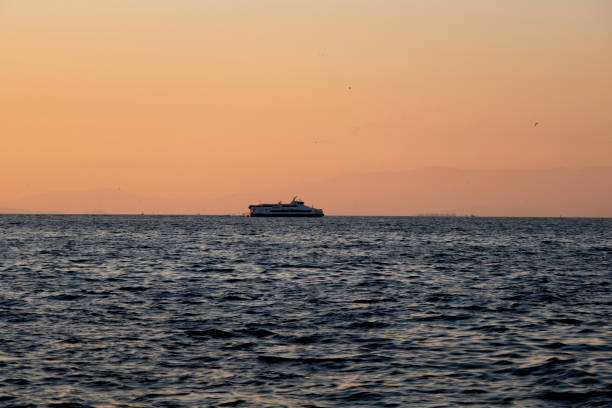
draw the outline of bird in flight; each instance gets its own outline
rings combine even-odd
[[[539,122],[535,122],[533,126],[536,127],[539,125]]]

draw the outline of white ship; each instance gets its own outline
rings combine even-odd
[[[290,203],[286,204],[280,202],[277,204],[265,204],[249,205],[250,212],[248,215],[252,217],[320,217],[324,216],[322,209],[318,209],[304,205],[304,202],[295,197],[294,197]]]

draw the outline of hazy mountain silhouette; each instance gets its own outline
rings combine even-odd
[[[370,214],[375,207],[376,214],[385,215],[403,214],[407,215],[436,213],[445,214],[496,216],[612,216],[612,168],[525,170],[462,170],[447,168],[426,168],[409,172],[354,175],[337,178],[312,190],[305,189],[303,194],[325,204],[329,213],[338,212],[349,214]]]
[[[169,213],[173,209],[177,210],[181,207],[180,203],[169,199],[141,196],[117,189],[102,189],[100,190],[72,191],[54,191],[25,197],[9,203],[5,206],[11,208],[0,208],[0,211],[5,213],[18,211],[24,213],[46,213],[69,214],[87,213],[94,214],[121,214],[140,213],[146,211],[151,212],[162,209]]]
[[[251,203],[287,201],[297,194],[310,203],[323,208],[328,215],[370,215],[471,214],[485,216],[561,216],[612,217],[612,167],[599,168],[530,170],[462,170],[450,168],[425,168],[406,172],[357,174],[334,177],[328,181],[291,186],[284,189],[259,193],[239,194],[203,200],[180,200],[140,196],[119,190],[101,190],[52,192],[24,198],[0,206],[20,210],[0,211],[5,212],[76,213],[97,213],[238,214],[246,212]]]

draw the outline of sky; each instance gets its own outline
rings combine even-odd
[[[439,166],[463,169],[538,169],[612,166],[612,3],[608,0],[433,0],[423,1],[307,0],[0,0],[0,203],[50,191],[118,189],[144,195],[182,199],[205,199],[234,194],[268,191],[349,174],[397,172]]]

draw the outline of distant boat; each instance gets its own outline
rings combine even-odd
[[[286,204],[280,202],[276,204],[265,204],[249,205],[250,212],[247,216],[256,217],[320,217],[324,216],[323,210],[304,205],[304,202],[296,197],[294,197],[290,203]]]

